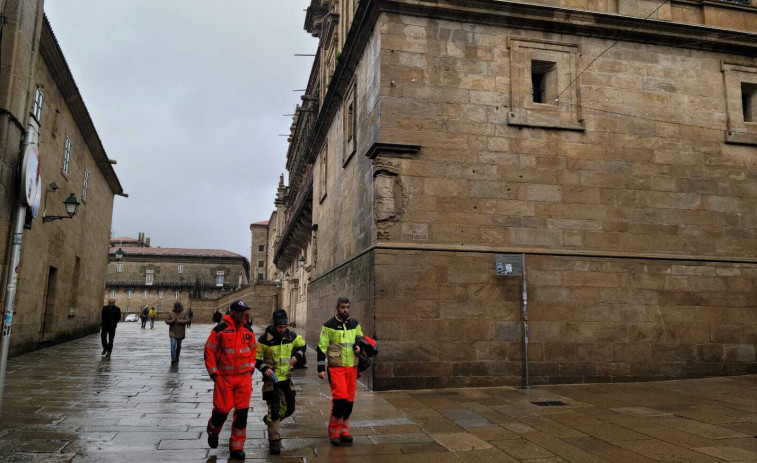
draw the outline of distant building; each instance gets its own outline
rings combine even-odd
[[[269,220],[250,224],[250,227],[252,236],[251,257],[250,261],[251,265],[251,279],[253,283],[257,281],[267,281],[267,258],[269,246],[268,231]]]
[[[2,192],[0,206],[0,271],[3,284],[0,303],[6,303],[6,279],[10,253],[13,213],[19,201],[18,175],[20,143],[25,134],[37,139],[40,161],[39,171],[42,182],[39,216],[35,219],[27,218],[28,227],[23,234],[9,353],[14,355],[97,331],[100,323],[101,296],[104,287],[114,195],[124,195],[123,190],[98,134],[47,18],[43,13],[41,0],[7,0],[3,7],[2,45],[3,61],[0,76],[0,99],[3,107],[0,113],[0,183]],[[75,215],[69,219],[62,202],[73,194],[80,204]],[[67,218],[50,221],[55,215]]]
[[[226,250],[149,247],[143,246],[120,247],[124,254],[121,260],[116,260],[116,252],[120,248],[114,246],[110,248],[110,260],[107,267],[107,279],[106,290],[103,301],[113,297],[125,313],[136,313],[144,306],[155,307],[158,312],[164,312],[172,309],[175,302],[180,302],[186,307],[190,307],[193,300],[215,300],[249,285],[249,263],[245,257]],[[142,243],[150,241],[141,236]]]

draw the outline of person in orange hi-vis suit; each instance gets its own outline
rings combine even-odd
[[[246,314],[249,308],[243,301],[237,300],[230,305],[229,312],[211,332],[205,346],[204,354],[207,371],[214,382],[213,407],[212,414],[207,426],[208,444],[211,448],[218,448],[218,437],[230,411],[234,409],[230,444],[230,459],[245,460],[245,455],[243,450],[246,437],[247,418],[252,390],[252,376],[256,360],[256,337]]]

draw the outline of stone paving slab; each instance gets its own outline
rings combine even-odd
[[[266,410],[260,396],[261,375],[255,373],[246,447],[248,462],[335,463],[354,461],[370,463],[612,463],[757,462],[757,375],[654,383],[546,386],[531,389],[497,388],[372,392],[359,388],[352,421],[355,443],[353,447],[332,448],[325,435],[330,405],[329,384],[317,378],[315,368],[295,371],[294,383],[298,392],[296,413],[282,425],[283,449],[281,457],[268,456],[265,425],[260,421]],[[229,422],[225,427],[218,450],[207,448],[205,428],[212,406],[212,384],[203,366],[203,345],[212,325],[194,325],[188,330],[179,366],[171,366],[167,327],[142,330],[138,323],[123,323],[119,326],[112,358],[100,356],[99,334],[14,358],[9,361],[3,412],[0,418],[0,463],[51,462],[141,463],[179,461],[183,463],[228,461]],[[538,406],[538,401],[560,401],[562,406]],[[311,366],[315,359],[310,351]]]

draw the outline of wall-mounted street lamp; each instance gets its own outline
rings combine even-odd
[[[123,258],[125,254],[123,250],[120,247],[114,254],[115,260],[117,261],[121,261]]]
[[[76,197],[74,193],[71,193],[69,197],[63,202],[66,210],[67,216],[43,216],[43,223],[47,223],[55,220],[71,218],[75,215],[80,204]]]

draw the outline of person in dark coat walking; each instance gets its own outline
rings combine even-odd
[[[115,305],[115,298],[110,298],[107,305],[103,307],[101,317],[101,339],[103,350],[102,355],[110,356],[113,348],[113,342],[117,325],[121,318],[121,309]]]

